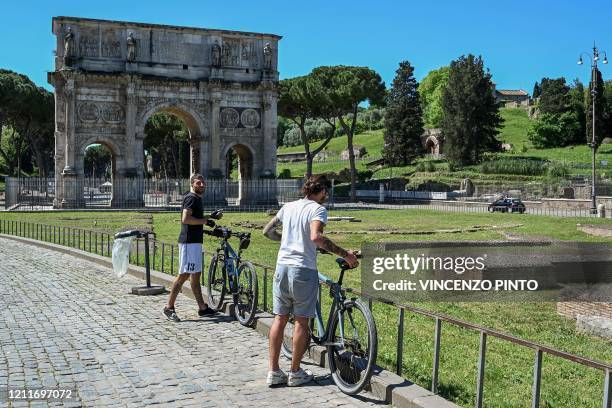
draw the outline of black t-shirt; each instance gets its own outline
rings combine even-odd
[[[203,243],[203,225],[193,225],[181,224],[181,230],[178,241],[180,243]],[[181,218],[182,216],[182,211],[186,209],[192,209],[192,216],[195,218],[204,219],[202,199],[192,192],[188,192],[184,197],[181,209]]]

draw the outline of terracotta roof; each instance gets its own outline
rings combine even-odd
[[[528,94],[526,91],[522,90],[497,90],[496,92],[502,95],[513,96],[528,96]]]

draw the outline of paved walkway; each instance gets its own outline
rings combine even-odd
[[[317,380],[305,387],[269,389],[264,382],[267,368],[267,340],[255,331],[241,326],[226,316],[198,320],[194,301],[180,294],[176,307],[184,322],[176,324],[163,319],[161,310],[167,296],[139,297],[127,293],[131,287],[143,283],[131,277],[116,278],[110,269],[70,256],[0,238],[0,388],[68,388],[77,390],[78,396],[68,406],[141,406],[157,404],[164,406],[234,407],[245,406],[373,406],[379,403],[368,394],[354,398],[342,394],[333,384],[325,369],[311,365]],[[59,406],[62,402],[38,401],[30,406]],[[27,401],[13,402],[11,406],[28,406]],[[281,357],[283,368],[288,370],[288,361]],[[6,393],[0,401],[0,406],[6,406]]]

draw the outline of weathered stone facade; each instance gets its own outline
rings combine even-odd
[[[85,149],[89,144],[100,143],[108,147],[113,155],[113,202],[125,206],[141,206],[143,198],[138,186],[144,175],[143,141],[145,124],[154,113],[163,112],[175,114],[184,121],[190,133],[191,169],[206,176],[227,176],[226,156],[233,147],[240,158],[240,174],[242,179],[256,179],[276,174],[277,81],[278,41],[282,38],[276,35],[65,17],[54,17],[53,32],[57,38],[55,70],[47,75],[56,92],[55,170],[56,190],[55,207],[70,208],[83,206],[79,182],[84,176],[83,164]],[[256,203],[258,198],[242,196]]]

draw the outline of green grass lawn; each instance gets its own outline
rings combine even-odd
[[[531,122],[525,110],[518,108],[503,108],[499,111],[504,122],[497,139],[505,143],[510,143],[515,151],[521,151],[522,147],[525,146],[530,147],[531,145],[527,137],[527,130],[529,129]]]
[[[510,217],[506,214],[470,214],[437,212],[430,210],[377,210],[373,211],[330,211],[331,216],[355,216],[363,221],[355,223],[331,221],[325,232],[342,246],[358,249],[363,242],[407,240],[481,240],[504,239],[503,231],[527,237],[546,237],[571,241],[612,242],[608,239],[592,237],[577,230],[576,223],[585,223],[585,219],[541,217],[527,215]],[[443,303],[418,303],[419,307],[445,313],[457,318],[491,327],[514,335],[594,359],[612,362],[612,349],[610,342],[576,333],[574,322],[557,315],[554,303]],[[489,338],[485,387],[485,405],[499,407],[527,406],[530,396],[534,351],[505,342]],[[112,234],[124,228],[151,228],[158,240],[175,243],[180,227],[179,213],[95,212],[45,212],[27,214],[26,219],[31,222],[91,229]],[[473,406],[475,397],[476,364],[478,353],[478,333],[448,325],[443,325],[440,371],[440,393],[462,406]],[[602,374],[546,355],[543,368],[542,407],[601,406]],[[405,324],[403,375],[425,387],[430,387],[434,321],[428,318],[407,313]],[[252,232],[252,243],[244,255],[248,260],[274,266],[278,244],[261,236],[261,229],[270,217],[262,213],[227,213],[221,223],[234,229]],[[373,309],[379,332],[379,364],[390,369],[394,367],[397,332],[397,308],[376,303]],[[337,277],[337,269],[332,256],[319,256],[319,270],[333,277]],[[475,226],[501,226],[497,229],[474,232],[444,233],[435,230],[467,228]],[[360,276],[358,271],[347,273],[346,285],[359,288]],[[23,213],[1,213],[0,220],[25,220]],[[591,224],[610,224],[610,220],[588,219]],[[211,250],[216,245],[208,236],[204,247]],[[423,235],[400,235],[409,231],[420,231]],[[158,251],[154,267],[160,269],[160,255]],[[166,253],[165,261],[167,270],[170,256]],[[261,280],[264,269],[257,268]],[[268,284],[269,302],[272,285]],[[268,270],[268,280],[274,271]],[[324,310],[330,306],[324,302]]]

